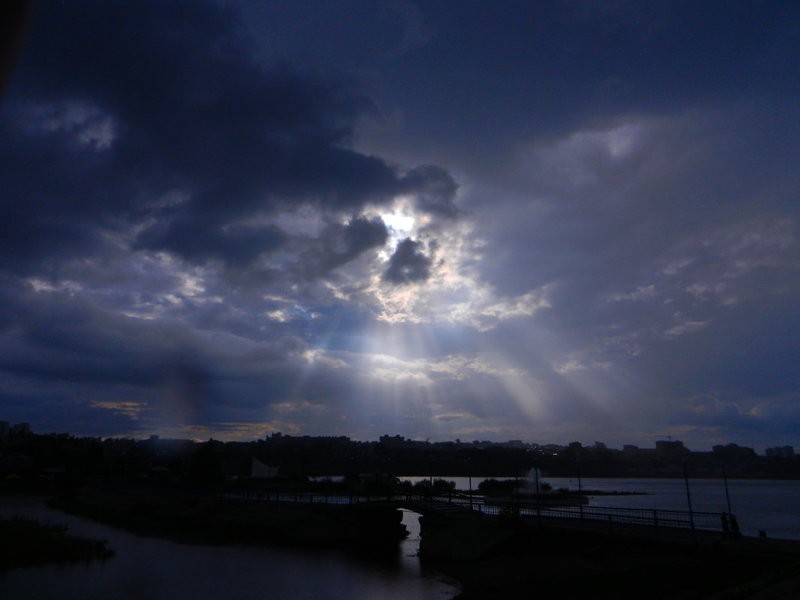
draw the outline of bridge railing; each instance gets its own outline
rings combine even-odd
[[[612,524],[646,526],[656,528],[689,529],[716,531],[722,531],[722,513],[695,511],[691,512],[674,510],[593,506],[585,505],[557,506],[542,503],[538,505],[534,502],[519,503],[514,501],[493,503],[486,503],[483,497],[473,497],[471,503],[468,495],[421,497],[417,500],[422,503],[429,502],[456,504],[487,516],[517,516],[529,519],[587,520]]]
[[[484,497],[455,492],[444,495],[407,494],[393,495],[353,495],[313,492],[270,491],[265,492],[242,494],[225,494],[225,499],[271,503],[347,505],[392,502],[412,508],[429,508],[441,510],[445,504],[491,517],[506,516],[520,517],[527,520],[534,519],[582,521],[624,525],[647,526],[653,528],[678,529],[690,529],[716,531],[722,530],[722,513],[706,512],[610,507],[585,505],[559,506],[514,501],[487,503]]]
[[[709,530],[715,531],[722,529],[720,513],[679,511],[673,510],[625,508],[596,506],[587,506],[554,507],[520,507],[520,515],[528,517],[542,517],[562,519],[580,519],[630,525],[671,528]]]

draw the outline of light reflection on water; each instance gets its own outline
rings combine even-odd
[[[202,598],[249,598],[335,599],[442,600],[454,596],[458,590],[452,583],[430,571],[422,569],[416,556],[419,540],[418,515],[404,510],[404,521],[411,532],[408,539],[400,544],[397,556],[371,560],[363,559],[342,552],[263,546],[209,545],[189,545],[156,538],[143,537],[50,509],[39,500],[20,498],[0,498],[0,516],[18,514],[56,523],[68,523],[71,533],[108,540],[116,556],[104,563],[98,562],[19,569],[0,575],[0,598],[75,599],[95,598],[180,600]]]

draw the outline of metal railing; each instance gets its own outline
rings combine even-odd
[[[599,521],[619,524],[686,529],[721,530],[721,517],[720,513],[678,511],[673,510],[624,508],[584,505],[586,506],[554,507],[520,507],[520,516],[533,517],[541,516],[548,518]]]
[[[454,492],[446,495],[408,494],[371,495],[355,494],[350,495],[331,493],[279,491],[240,494],[228,493],[222,497],[229,500],[266,503],[321,504],[342,506],[389,502],[412,509],[439,512],[455,509],[489,517],[512,517],[527,520],[546,521],[550,523],[583,521],[587,523],[602,523],[612,526],[617,525],[646,527],[655,529],[723,531],[722,513],[653,509],[625,508],[583,505],[565,506],[555,506],[551,504],[538,504],[534,501],[525,502],[511,501],[486,502],[485,497]]]

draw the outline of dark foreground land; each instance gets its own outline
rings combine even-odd
[[[707,544],[635,538],[574,531],[542,529],[515,537],[488,555],[470,560],[432,559],[429,564],[462,584],[463,592],[457,597],[461,600],[492,600],[589,598],[605,600],[644,599],[694,600],[787,600],[800,598],[800,543],[750,539]]]
[[[0,572],[14,568],[53,563],[77,562],[93,560],[104,560],[114,555],[113,551],[108,548],[105,541],[70,535],[66,526],[40,523],[32,519],[13,518],[0,520]]]
[[[221,498],[213,494],[160,493],[151,489],[121,492],[117,490],[87,487],[53,498],[49,506],[140,534],[192,543],[262,543],[349,549],[368,548],[372,551],[395,549],[398,541],[407,535],[400,510],[393,506],[304,504],[283,503],[267,505],[260,502],[245,502]]]
[[[443,513],[426,514],[422,520],[421,558],[426,564],[462,583],[461,600],[590,598],[603,600],[646,599],[692,600],[788,600],[800,597],[800,542],[747,538],[723,539],[721,534],[707,531],[692,537],[688,531],[667,532],[666,537],[653,537],[619,527],[613,532],[522,523],[514,518],[500,519]],[[235,502],[211,496],[168,494],[140,490],[135,493],[89,487],[62,496],[54,506],[143,534],[204,543],[283,543],[342,548],[396,548],[399,533],[396,506],[277,505],[259,502]],[[1,556],[6,567],[65,560],[82,560],[104,556],[105,546],[86,539],[54,558],[45,548],[58,548],[66,544],[63,529],[37,526],[33,529],[2,536],[3,541],[14,539],[14,550]],[[2,543],[1,547],[7,552],[13,545]]]

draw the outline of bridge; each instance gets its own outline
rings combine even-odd
[[[731,527],[733,516],[722,512],[711,512],[609,507],[580,504],[559,503],[537,498],[496,500],[482,496],[453,492],[446,495],[416,494],[390,494],[386,495],[344,494],[312,492],[294,492],[285,490],[224,494],[226,500],[267,504],[318,506],[390,506],[413,511],[434,519],[480,520],[529,527],[533,526],[554,529],[584,530],[599,533],[711,543],[723,539],[734,539],[738,531],[738,526]]]

